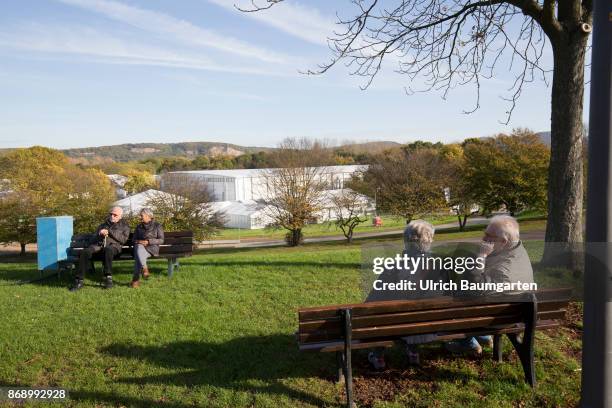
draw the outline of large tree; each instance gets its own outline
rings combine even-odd
[[[123,187],[126,192],[130,195],[136,194],[150,189],[154,189],[158,188],[158,184],[153,175],[149,172],[145,171],[132,170],[126,173],[127,179]]]
[[[334,190],[330,196],[330,201],[333,207],[336,217],[334,223],[343,233],[349,244],[352,242],[354,231],[359,224],[366,222],[369,218],[366,213],[369,205],[369,201],[367,197],[352,190],[348,189]]]
[[[363,180],[352,182],[350,186],[360,192],[372,196],[373,191],[376,191],[376,204],[378,209],[385,213],[404,218],[407,223],[418,216],[429,214],[444,209],[447,205],[444,194],[444,190],[447,183],[447,162],[438,149],[430,148],[420,148],[415,150],[409,149],[401,149],[389,151],[375,157],[370,165],[363,175]]]
[[[489,213],[503,207],[513,215],[526,209],[545,209],[546,203],[547,167],[550,155],[548,147],[541,142],[538,136],[526,130],[518,129],[511,135],[499,135],[493,138],[479,139],[469,139],[464,142],[464,158],[463,169],[464,187],[471,198],[480,205],[483,211]]]
[[[463,2],[448,0],[353,0],[354,14],[347,18],[339,18],[339,29],[329,41],[332,52],[332,59],[309,73],[322,73],[343,61],[354,75],[365,76],[367,87],[383,67],[386,59],[394,60],[398,72],[408,75],[413,84],[425,83],[419,90],[440,90],[445,94],[457,85],[471,83],[476,85],[477,98],[474,109],[479,108],[479,93],[482,79],[494,76],[498,65],[507,63],[516,76],[507,98],[509,105],[507,123],[526,83],[540,77],[546,80],[548,71],[542,64],[546,42],[550,43],[553,56],[551,110],[551,154],[549,168],[547,242],[581,242],[583,235],[582,211],[583,205],[582,129],[585,57],[592,20],[593,0],[468,0]],[[253,0],[253,6],[245,11],[257,11],[271,7],[284,0]]]
[[[324,191],[330,188],[330,179],[325,166],[332,160],[331,150],[326,148],[322,143],[306,139],[289,138],[283,141],[271,156],[271,163],[275,166],[264,173],[263,182],[261,186],[265,205],[264,212],[274,226],[287,230],[286,241],[291,247],[301,245],[303,238],[302,230],[306,224],[314,220],[319,212],[323,209]]]
[[[25,251],[25,245],[36,241],[36,217],[45,216],[70,215],[74,217],[74,232],[87,232],[92,230],[106,215],[114,196],[112,187],[108,179],[101,171],[93,169],[83,169],[71,163],[64,154],[57,150],[36,146],[25,149],[17,149],[8,153],[0,158],[0,179],[5,181],[5,187],[9,191],[0,198],[0,242],[20,242],[22,255]]]

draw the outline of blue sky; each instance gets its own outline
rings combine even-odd
[[[404,90],[410,79],[386,68],[367,91],[358,89],[363,80],[349,75],[341,65],[322,76],[307,76],[299,73],[331,58],[325,40],[333,31],[336,11],[348,17],[352,9],[349,1],[287,1],[265,12],[244,14],[232,8],[238,0],[24,0],[1,2],[0,21],[0,148],[40,145],[61,148],[144,142],[218,141],[253,146],[274,146],[285,137],[317,137],[335,142],[389,140],[404,142],[413,140],[450,141],[508,131],[515,127],[528,127],[538,131],[550,129],[550,87],[538,80],[527,87],[509,125],[502,125],[508,105],[502,99],[513,78],[503,65],[493,79],[482,82],[480,110],[468,116],[461,112],[472,107],[475,95],[473,86],[457,87],[445,101],[435,92],[407,96]]]

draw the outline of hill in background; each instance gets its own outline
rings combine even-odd
[[[387,141],[377,141],[375,142],[353,143],[349,143],[341,145],[342,146],[333,147],[334,149],[347,151],[355,154],[374,153],[379,153],[383,151],[391,149],[402,146],[402,144],[397,142]]]
[[[62,152],[68,156],[72,162],[88,165],[93,165],[106,163],[138,161],[156,157],[181,157],[191,160],[199,156],[214,157],[218,156],[229,157],[236,157],[247,153],[268,152],[275,149],[270,147],[242,146],[228,143],[210,142],[183,142],[181,143],[131,143],[116,145],[81,148],[62,149]],[[366,154],[374,154],[400,147],[401,143],[389,141],[374,141],[370,142],[356,143],[346,142],[338,146],[330,147],[337,151],[344,151],[355,155]],[[545,145],[550,146],[550,132],[541,132],[537,134]],[[0,149],[0,155],[7,153],[13,149]]]
[[[243,146],[228,143],[208,142],[185,142],[183,143],[144,143],[68,149],[62,150],[73,162],[80,162],[86,164],[105,162],[122,162],[143,160],[152,157],[182,157],[190,159],[203,155],[211,157],[219,156],[234,157],[247,153],[254,153],[274,150],[274,148],[265,147]],[[356,154],[365,153],[374,153],[400,146],[400,143],[385,141],[378,142],[350,143],[339,146],[332,146],[334,150],[339,149]]]
[[[247,153],[251,153],[270,150],[270,148],[262,147],[249,147],[236,145],[227,143],[209,142],[186,142],[182,143],[148,143],[126,144],[107,146],[68,149],[62,150],[67,156],[78,161],[86,161],[90,162],[101,161],[112,161],[121,162],[143,160],[152,157],[182,157],[191,158],[202,155],[212,156],[226,156],[235,157]]]

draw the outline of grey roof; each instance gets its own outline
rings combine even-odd
[[[168,172],[171,174],[179,173],[184,174],[193,174],[204,175],[219,176],[233,178],[240,178],[259,177],[267,172],[274,170],[273,168],[267,168],[263,169],[243,169],[221,170],[200,170],[182,171]],[[349,173],[366,170],[368,166],[366,165],[343,165],[341,166],[325,166],[325,173]]]

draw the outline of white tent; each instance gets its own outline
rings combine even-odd
[[[249,200],[244,201],[224,201],[211,203],[213,209],[224,214],[225,218],[224,226],[228,228],[257,229],[263,228],[274,221],[269,215],[270,211],[266,211],[266,205],[257,201]],[[334,196],[341,194],[351,189],[346,189],[342,190],[328,190],[323,193],[322,202],[322,210],[315,215],[318,222],[324,222],[337,219],[336,209],[332,200]],[[365,195],[358,194],[360,213],[364,214],[375,211],[372,201]]]
[[[170,199],[174,195],[158,190],[151,189],[146,191],[130,196],[124,198],[117,201],[112,205],[116,206],[121,207],[126,215],[132,214],[135,215],[139,213],[141,209],[147,207],[148,202],[151,198],[161,196]]]
[[[225,221],[224,226],[228,228],[257,229],[263,228],[272,221],[264,212],[265,205],[252,200],[245,201],[224,201],[211,203],[212,208],[215,212],[219,212],[223,214]]]

